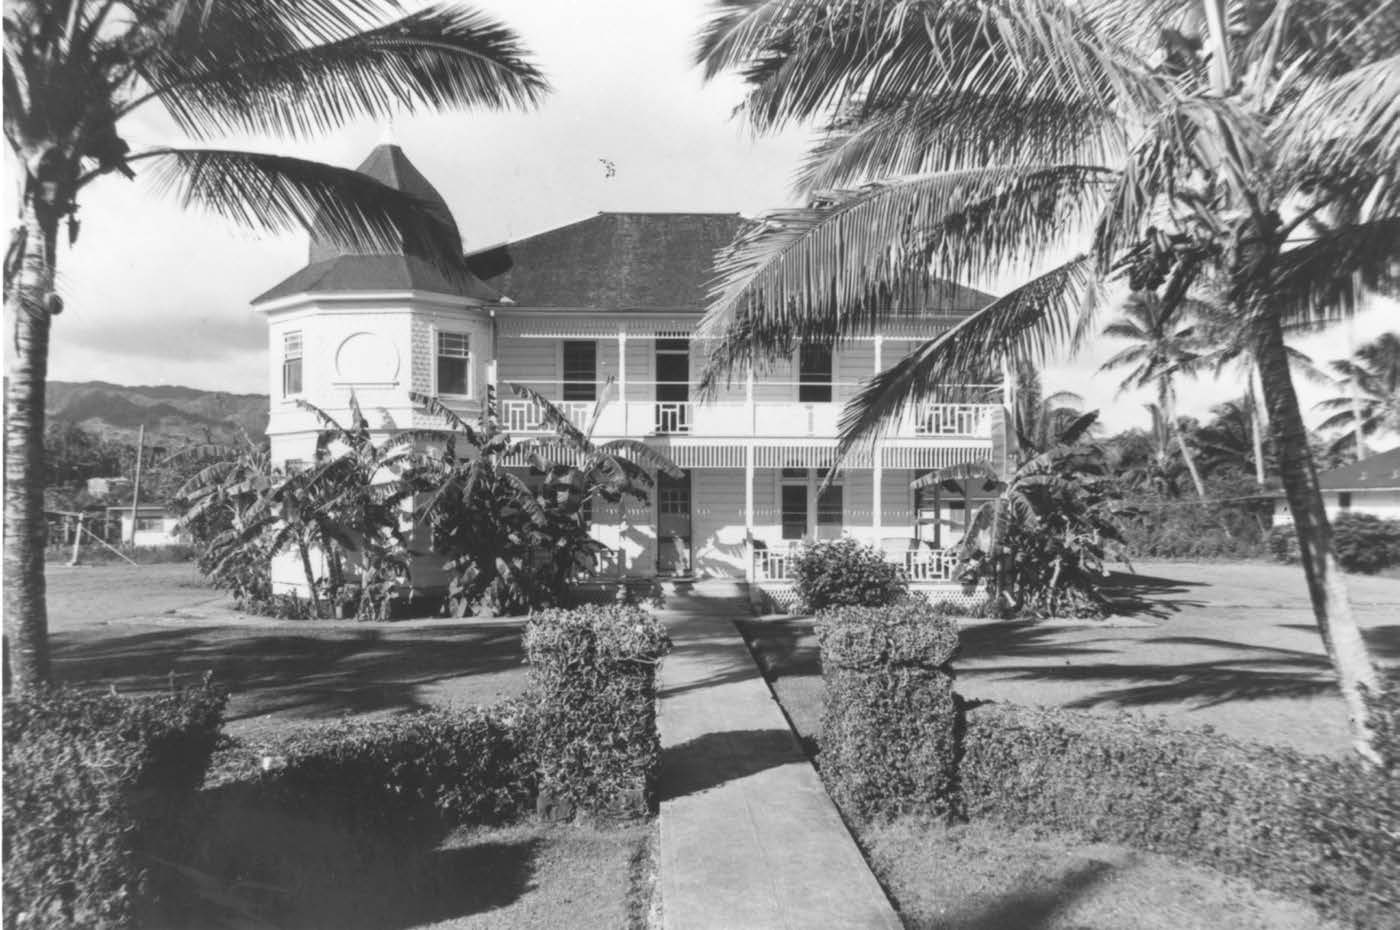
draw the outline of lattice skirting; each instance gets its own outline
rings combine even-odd
[[[961,586],[915,583],[910,586],[912,591],[923,593],[934,603],[945,602],[971,615],[979,612],[988,601],[984,592],[966,593]],[[762,613],[779,612],[790,612],[797,602],[797,595],[793,584],[782,582],[755,582],[751,588],[751,598]]]

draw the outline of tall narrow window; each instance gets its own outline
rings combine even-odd
[[[816,505],[817,539],[834,539],[840,537],[843,524],[844,494],[841,485],[833,485],[817,495]],[[815,474],[815,483],[819,486],[824,476],[818,470]]]
[[[436,381],[438,395],[470,396],[470,343],[468,333],[440,332],[437,336]]]
[[[802,540],[806,534],[808,514],[808,488],[805,478],[801,484],[784,483],[781,487],[781,508],[782,538],[786,540]]]
[[[282,395],[288,397],[301,394],[303,390],[303,337],[300,331],[284,334],[284,348],[282,368]]]
[[[566,401],[593,401],[597,399],[597,345],[595,341],[563,341],[563,384],[562,399]]]
[[[833,359],[831,347],[819,345],[802,345],[799,351],[799,403],[831,403],[833,398]]]

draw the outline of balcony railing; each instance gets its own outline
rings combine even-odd
[[[597,436],[683,435],[720,437],[835,438],[844,404],[762,400],[751,402],[718,401],[714,402],[607,399],[598,412]],[[995,404],[924,404],[903,418],[889,434],[901,438],[945,437],[989,439]],[[501,419],[506,428],[515,433],[549,432],[533,402],[521,399],[505,399],[500,402]],[[585,429],[594,414],[595,401],[555,401],[556,406],[577,426]],[[648,386],[629,385],[629,390],[639,394]],[[540,386],[541,393],[556,393]]]
[[[911,582],[935,584],[951,584],[957,581],[956,567],[958,560],[957,549],[917,549],[903,552],[884,553],[885,560],[902,566]],[[792,567],[797,555],[791,550],[755,549],[754,554],[754,581],[789,582],[793,580]]]

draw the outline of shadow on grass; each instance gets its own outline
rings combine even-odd
[[[949,930],[1039,930],[1053,926],[1057,917],[1073,904],[1075,900],[1109,876],[1113,868],[1105,862],[1094,861],[1064,874],[1048,887],[1016,892],[1002,896],[982,906],[954,912],[941,917],[936,922],[920,923],[916,926]]]
[[[1104,582],[1102,592],[1112,605],[1115,614],[1127,616],[1147,616],[1162,619],[1187,607],[1204,607],[1208,603],[1204,600],[1190,599],[1181,596],[1189,593],[1191,589],[1208,587],[1205,583],[1118,571],[1113,571]]]
[[[218,879],[228,894],[224,901],[195,896],[166,918],[167,926],[221,926],[231,910],[283,930],[320,928],[354,930],[400,930],[508,906],[531,889],[541,840],[533,838],[518,842],[478,841],[440,849],[435,831],[355,827],[323,817],[308,817],[278,806],[239,803],[237,794],[206,793],[207,817],[194,867]]]
[[[113,636],[106,627],[56,634],[53,638],[55,674],[59,681],[136,692],[166,689],[172,681],[196,681],[207,672],[234,694],[229,720],[274,713],[313,718],[381,710],[415,710],[423,706],[417,695],[422,686],[465,676],[524,670],[518,625],[503,622],[447,629],[385,630],[379,627],[319,629],[309,622],[306,633],[239,627],[164,628]]]
[[[764,729],[760,730],[739,730],[710,733],[662,751],[659,791],[662,801],[699,793],[735,780],[790,763],[804,761],[804,756],[792,731],[785,729]]]

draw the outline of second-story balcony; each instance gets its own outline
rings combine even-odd
[[[710,402],[666,400],[606,399],[601,402],[581,400],[552,400],[555,405],[580,429],[587,429],[596,414],[595,437],[681,436],[715,438],[835,438],[844,402],[811,403],[792,400],[757,399],[750,401],[721,400]],[[907,413],[888,435],[894,438],[913,439],[925,438],[990,439],[994,404],[957,404],[927,403]],[[499,404],[503,425],[514,434],[548,433],[539,409],[529,400],[506,396]],[[628,385],[633,396],[652,393],[653,384]],[[546,396],[562,394],[537,384],[531,386]]]

